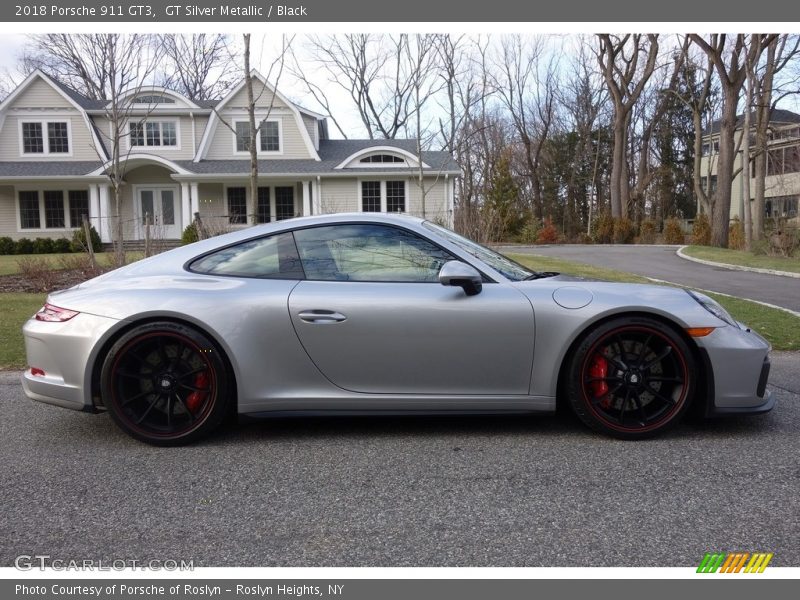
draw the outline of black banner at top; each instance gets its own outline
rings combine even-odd
[[[494,0],[483,2],[456,0],[402,0],[394,2],[376,2],[372,0],[304,0],[281,3],[257,0],[143,0],[52,0],[51,1],[0,3],[0,20],[14,23],[92,22],[107,23],[142,22],[186,22],[199,23],[234,22],[247,23],[286,22],[293,23],[360,22],[604,22],[698,22],[723,24],[733,22],[778,22],[785,29],[787,23],[800,22],[800,3],[777,0],[709,2],[702,3],[695,0],[672,0],[668,2],[644,2],[640,0],[570,0],[566,2],[505,0]]]

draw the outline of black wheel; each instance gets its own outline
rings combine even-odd
[[[594,329],[580,342],[569,364],[565,388],[570,405],[577,416],[590,427],[600,432],[624,439],[639,439],[657,435],[675,424],[683,417],[691,403],[695,388],[695,362],[685,341],[674,330],[658,321],[646,318],[632,317],[615,319]]]
[[[124,335],[113,345],[103,365],[101,376],[103,402],[117,424],[130,435],[142,441],[159,446],[179,445],[194,441],[208,434],[220,425],[225,417],[230,387],[224,361],[213,343],[203,334],[192,328],[172,322],[152,322],[135,328]]]

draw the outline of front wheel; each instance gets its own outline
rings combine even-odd
[[[655,436],[674,425],[683,417],[691,403],[695,388],[695,363],[688,345],[673,329],[658,321],[648,318],[630,317],[616,319],[601,325],[592,331],[580,342],[569,364],[565,389],[572,410],[588,426],[600,432],[624,439],[638,439]]]
[[[225,416],[230,388],[225,364],[216,347],[206,335],[192,328],[172,322],[153,322],[136,327],[121,337],[112,347],[104,363],[101,375],[101,385],[103,401],[117,425],[133,437],[150,444],[162,446],[179,445],[194,441],[208,434],[220,425]]]

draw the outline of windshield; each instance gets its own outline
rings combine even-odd
[[[467,253],[483,262],[510,280],[519,281],[536,278],[538,273],[486,247],[476,243],[452,231],[428,221],[425,221],[423,226],[437,233]]]

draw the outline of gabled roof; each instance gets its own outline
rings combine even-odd
[[[73,89],[57,79],[50,77],[51,80],[54,85],[67,95],[84,110],[102,109],[106,105],[106,100],[97,100],[89,98]]]
[[[791,111],[782,109],[773,109],[770,124],[791,124],[800,123],[800,115]],[[704,136],[719,132],[721,120],[714,120],[711,124],[703,129]],[[737,115],[736,129],[741,129],[744,125],[744,114]],[[751,123],[755,123],[756,116],[754,112],[751,115]]]
[[[320,160],[316,149],[302,121],[298,107],[267,81],[268,80],[255,69],[251,71],[251,76],[258,81],[289,108],[295,117],[298,129],[311,157],[315,160]],[[236,86],[215,106],[215,110],[211,115],[208,124],[201,140],[195,160],[197,162],[203,160],[211,140],[215,134],[218,122],[220,120],[219,113],[231,99],[235,97],[246,85],[246,78],[242,78],[241,82]]]

